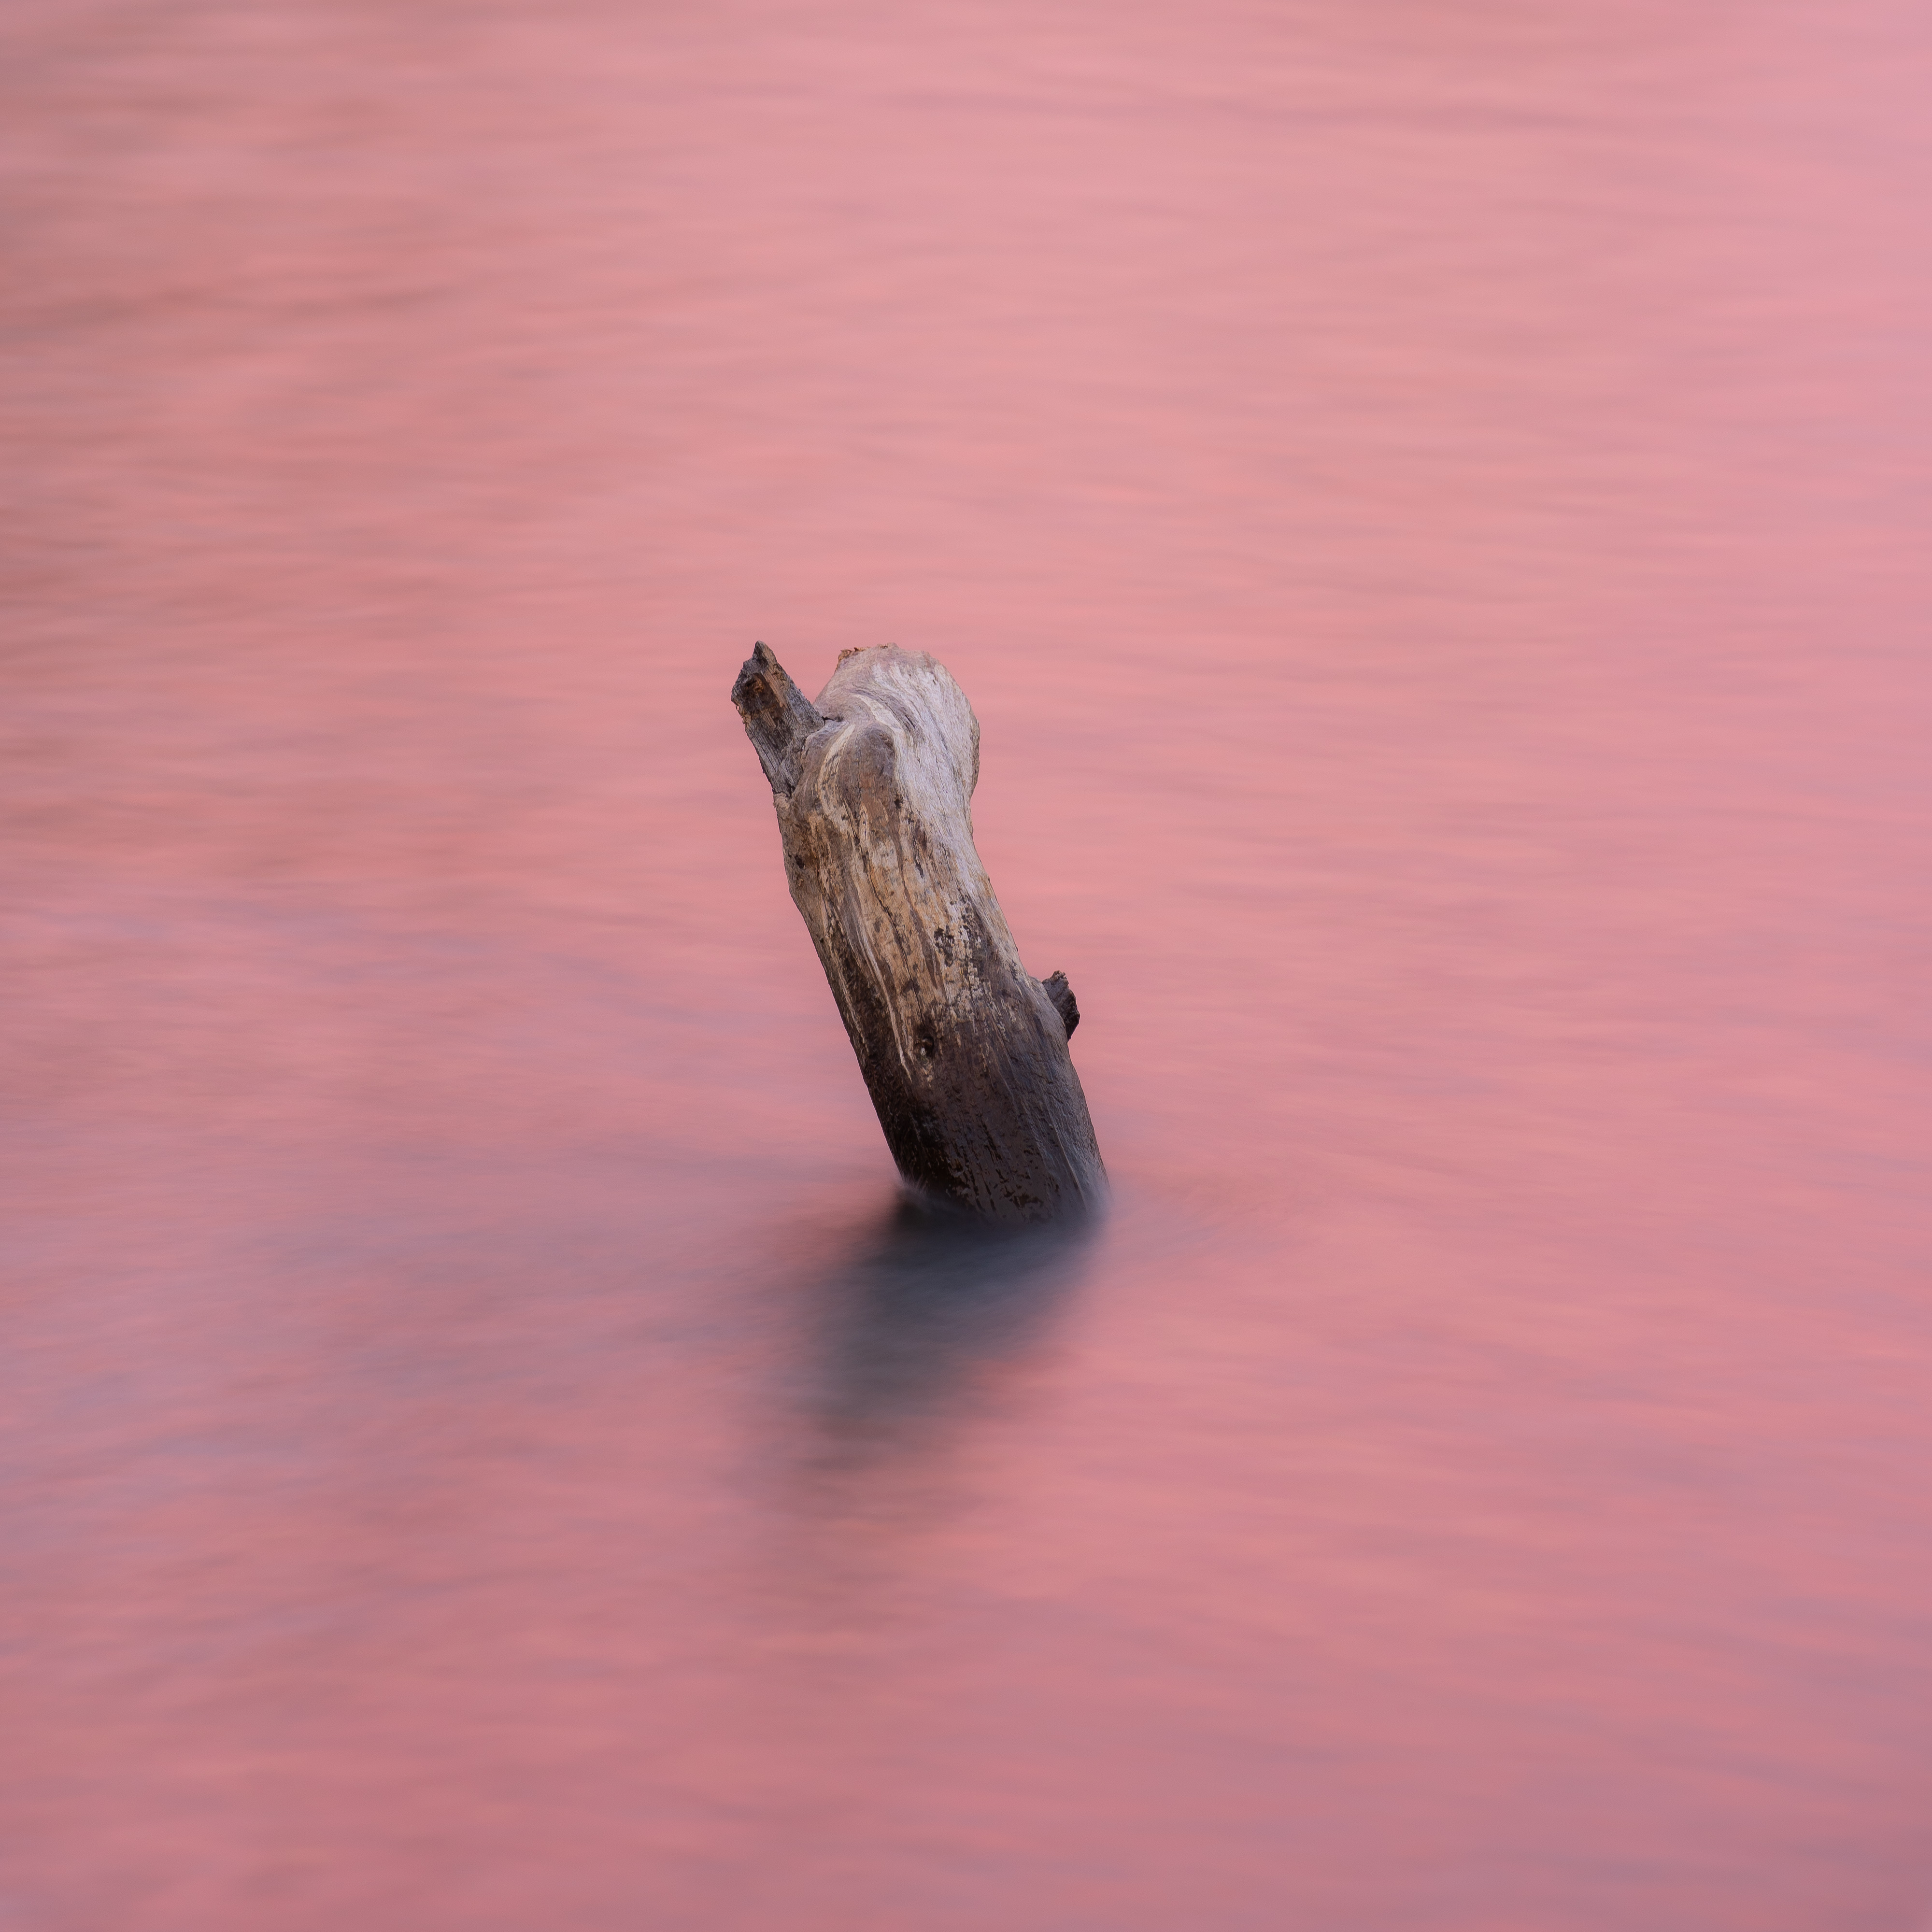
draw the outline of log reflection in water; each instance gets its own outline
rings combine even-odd
[[[814,1286],[818,1321],[809,1404],[820,1426],[844,1448],[861,1448],[869,1438],[901,1436],[967,1401],[985,1372],[1019,1358],[1038,1342],[1077,1282],[1100,1226],[1092,1216],[1047,1225],[992,1224],[902,1196]]]

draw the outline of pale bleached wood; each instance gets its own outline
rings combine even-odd
[[[962,690],[931,656],[889,646],[845,652],[815,704],[806,700],[762,643],[741,670],[732,694],[772,787],[790,890],[813,939],[900,1174],[915,1190],[998,1220],[1037,1221],[1098,1204],[1106,1184],[1085,1100],[1067,1045],[1079,1012],[1063,974],[1042,982],[1027,974],[974,842],[969,804],[978,777],[979,724]]]

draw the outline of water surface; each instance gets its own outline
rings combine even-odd
[[[0,1924],[31,1932],[580,1928],[1436,1932],[1890,1932],[1932,1914],[1932,918],[1929,27],[1900,0],[1478,6],[436,6],[19,0],[0,28],[4,240],[5,1284],[0,1310]],[[902,1218],[881,1140],[782,874],[768,796],[726,694],[754,638],[815,690],[842,646],[894,640],[945,661],[983,721],[979,840],[1030,968],[1069,972],[1085,1016],[1075,1046],[1118,1199],[1095,1239],[960,1249]]]

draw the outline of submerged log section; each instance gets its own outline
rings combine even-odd
[[[1042,982],[1027,974],[974,842],[969,804],[978,777],[979,725],[963,692],[932,656],[889,646],[845,652],[815,704],[804,698],[762,643],[741,670],[732,694],[772,789],[790,887],[818,952],[896,1162],[913,1187],[996,1220],[1037,1221],[1098,1203],[1105,1173],[1068,1042],[1079,1013],[1063,973]]]

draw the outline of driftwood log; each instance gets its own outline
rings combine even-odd
[[[806,699],[762,643],[741,670],[731,694],[772,788],[790,891],[812,935],[898,1171],[913,1190],[998,1221],[1038,1221],[1098,1204],[1106,1183],[1085,1100],[1068,1049],[1078,1010],[1063,973],[1042,982],[1027,974],[974,842],[969,804],[978,777],[980,726],[962,691],[932,656],[889,646],[844,652],[815,704]]]

